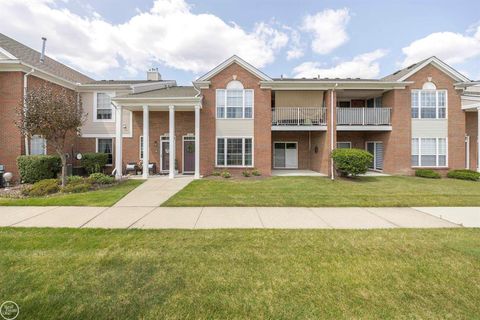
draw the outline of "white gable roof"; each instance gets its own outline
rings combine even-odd
[[[431,64],[446,73],[455,80],[465,82],[469,82],[470,80],[459,72],[454,69],[436,57],[434,55],[417,66],[396,81],[403,81],[409,78],[409,77],[428,65]]]
[[[196,80],[197,81],[207,81],[226,68],[232,64],[237,63],[251,73],[255,75],[262,80],[267,81],[273,80],[262,72],[247,62],[236,55],[234,55],[223,62],[213,69]]]

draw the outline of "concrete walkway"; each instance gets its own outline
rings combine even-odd
[[[0,207],[0,226],[29,227],[52,227],[97,228],[182,229],[248,228],[309,229],[365,229],[388,228],[448,228],[464,226],[471,227],[480,227],[480,208],[476,207],[460,208],[445,207],[429,208],[316,208],[248,207],[244,208],[234,207],[192,207],[172,208],[152,206],[131,206],[136,197],[133,197],[132,202],[125,202],[126,206],[102,207]],[[147,200],[151,203],[158,203],[159,199],[149,199],[147,195],[143,201]]]
[[[170,179],[166,176],[158,176],[156,177],[151,177],[142,184],[133,190],[114,205],[116,207],[156,207],[163,203],[176,193],[182,189],[192,181],[193,181],[193,176],[178,176],[174,179]]]

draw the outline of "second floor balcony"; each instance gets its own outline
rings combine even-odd
[[[358,130],[364,131],[371,130],[382,130],[391,131],[391,108],[382,107],[380,108],[337,108],[337,130],[351,131]]]
[[[297,131],[306,130],[321,131],[326,130],[326,109],[318,107],[280,107],[272,109],[272,130],[290,130]]]

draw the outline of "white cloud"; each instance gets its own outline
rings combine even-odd
[[[304,54],[304,47],[301,41],[301,37],[299,32],[296,30],[287,26],[282,27],[290,32],[289,47],[287,51],[287,60],[297,59],[302,57]]]
[[[314,15],[308,15],[304,18],[301,30],[313,33],[312,49],[315,53],[322,54],[328,54],[336,48],[347,42],[349,38],[346,32],[346,27],[350,19],[349,10],[346,8],[335,10],[329,9],[319,12]]]
[[[258,67],[262,67],[274,61],[278,51],[287,45],[289,39],[286,34],[265,23],[258,23],[251,33],[234,24],[228,24],[214,14],[197,14],[192,12],[189,5],[183,0],[155,0],[152,8],[146,12],[135,12],[134,16],[123,24],[112,24],[97,14],[88,17],[80,16],[66,9],[62,9],[57,5],[58,0],[0,0],[0,29],[4,33],[36,48],[40,45],[40,36],[48,37],[47,54],[78,68],[98,75],[113,68],[119,68],[134,73],[145,70],[152,64],[159,63],[178,69],[196,73],[205,72],[233,54],[237,54]]]
[[[310,78],[319,76],[323,78],[374,78],[378,76],[380,72],[380,68],[378,60],[387,54],[387,50],[377,49],[377,50],[359,55],[348,61],[340,62],[336,65],[332,67],[324,67],[321,63],[315,62],[305,62],[294,68],[293,73],[296,78]]]
[[[423,38],[414,41],[402,50],[405,55],[405,59],[402,61],[401,66],[405,67],[422,60],[431,56],[436,56],[447,63],[454,64],[462,63],[469,59],[476,57],[480,55],[480,27],[477,26],[476,34],[468,35],[464,35],[459,33],[449,32],[439,32],[433,33]]]

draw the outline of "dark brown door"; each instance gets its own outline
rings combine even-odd
[[[195,168],[195,141],[193,140],[185,140],[184,143],[184,171],[185,173],[194,172]]]
[[[168,171],[169,169],[169,141],[162,141],[161,144],[161,171]]]

